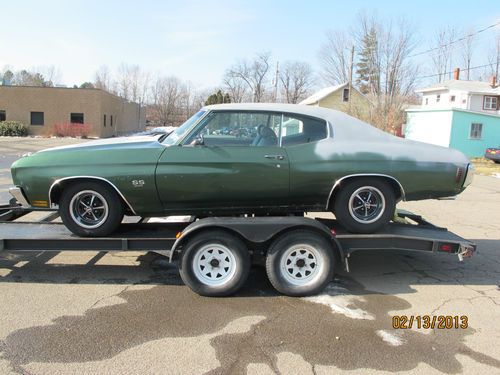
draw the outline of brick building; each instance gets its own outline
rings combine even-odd
[[[145,108],[136,103],[128,101],[100,89],[89,89],[50,87],[0,86],[0,121],[18,120],[28,126],[30,135],[38,135],[49,136],[59,134],[63,128],[71,134],[71,130],[83,128],[89,137],[108,137],[122,135],[140,131],[145,129]]]

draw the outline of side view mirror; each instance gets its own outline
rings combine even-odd
[[[204,139],[202,134],[199,134],[198,136],[191,141],[190,145],[193,146],[200,146],[204,145]]]

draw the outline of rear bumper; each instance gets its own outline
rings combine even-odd
[[[487,159],[489,159],[495,161],[500,161],[500,152],[495,153],[497,154],[493,154],[485,153],[484,157]]]
[[[472,183],[475,171],[473,164],[469,163],[467,167],[466,175],[464,181],[463,186],[461,187],[465,188],[471,184]]]
[[[16,186],[17,187],[11,187],[9,190],[10,193],[16,200],[21,206],[23,208],[30,208],[31,206],[25,196],[21,188]]]

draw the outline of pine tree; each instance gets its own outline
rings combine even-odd
[[[222,93],[220,89],[217,92],[209,96],[205,102],[205,105],[209,105],[226,103],[230,103],[231,101],[228,93]]]
[[[379,80],[379,74],[377,66],[377,54],[378,46],[377,33],[376,29],[373,27],[363,36],[361,50],[358,54],[359,56],[359,61],[356,65],[357,69],[356,70],[357,77],[356,82],[360,91],[364,94],[372,92],[379,93],[380,89]]]

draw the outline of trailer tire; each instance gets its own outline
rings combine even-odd
[[[335,258],[331,244],[323,237],[315,232],[304,230],[296,230],[287,233],[277,238],[272,244],[268,252],[266,259],[266,269],[269,280],[276,290],[286,295],[293,296],[305,296],[317,294],[323,290],[333,277]]]
[[[108,236],[116,230],[122,221],[124,214],[124,208],[119,196],[112,188],[107,185],[97,182],[90,181],[86,182],[80,182],[70,185],[63,190],[59,204],[59,214],[66,227],[73,233],[79,236],[86,237],[99,237]],[[90,210],[90,215],[85,209]]]
[[[233,294],[241,288],[247,279],[250,269],[251,262],[249,253],[245,244],[239,238],[224,231],[219,230],[217,231],[206,231],[195,236],[187,241],[181,254],[179,267],[180,275],[185,284],[190,287],[193,291],[201,295],[217,297],[226,296]]]

